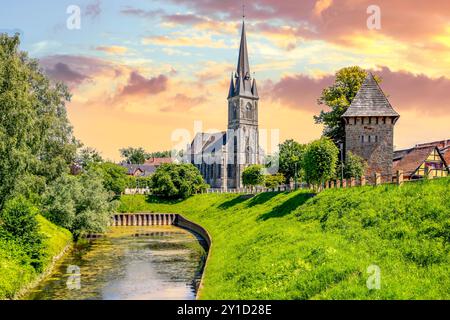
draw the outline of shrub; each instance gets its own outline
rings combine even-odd
[[[36,218],[37,210],[22,196],[18,196],[7,201],[0,215],[1,219],[1,223],[0,228],[4,230],[0,234],[1,237],[19,242],[30,259],[30,263],[37,271],[41,271],[42,267],[43,250],[42,243],[43,237],[39,231],[39,226]]]
[[[352,153],[353,152],[349,152],[346,154],[346,158],[344,168],[344,176],[346,179],[355,178],[361,178],[364,174],[367,167],[367,162],[361,157]],[[340,168],[339,171],[340,173]]]
[[[242,174],[242,179],[244,186],[249,186],[253,187],[264,183],[264,177],[261,165],[252,165],[246,168],[245,168]]]
[[[270,188],[275,188],[282,184],[286,181],[286,179],[282,173],[277,173],[279,174],[270,175],[266,175],[264,179],[264,183],[265,187]]]
[[[152,192],[156,195],[167,198],[187,198],[194,194],[206,189],[207,185],[204,181],[198,169],[193,164],[162,164],[151,177]]]

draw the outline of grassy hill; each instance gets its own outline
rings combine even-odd
[[[401,187],[387,186],[327,190],[316,196],[306,191],[287,193],[266,193],[247,200],[233,194],[212,194],[198,195],[180,202],[164,202],[142,196],[123,196],[120,208],[121,212],[163,212],[180,213],[205,227],[212,236],[213,247],[205,273],[204,287],[200,295],[204,299],[450,299],[450,178],[438,180],[408,183]],[[365,284],[369,276],[368,269],[370,265],[377,265],[381,271],[381,290],[369,290]]]
[[[20,291],[37,279],[40,276],[30,264],[30,259],[26,254],[23,247],[19,243],[12,241],[7,241],[0,239],[0,299],[11,299]],[[53,224],[41,216],[37,216],[41,233],[45,235],[44,244],[45,251],[44,268],[45,269],[51,266],[54,257],[60,254],[66,246],[70,244],[72,240],[72,236],[69,231]]]

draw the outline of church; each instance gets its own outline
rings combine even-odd
[[[243,21],[238,60],[236,72],[232,73],[228,95],[228,124],[227,131],[212,133],[197,133],[189,148],[190,160],[200,171],[206,182],[213,188],[229,189],[242,188],[242,171],[250,165],[262,163],[263,155],[259,145],[258,110],[259,97],[255,78],[251,76],[246,37],[245,21]]]

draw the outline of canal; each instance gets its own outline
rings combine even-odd
[[[197,289],[206,256],[204,240],[197,235],[186,230],[173,226],[150,226],[146,227],[113,227],[105,236],[92,240],[85,240],[78,244],[74,248],[55,268],[54,272],[29,293],[26,299],[36,300],[136,300],[195,299]]]

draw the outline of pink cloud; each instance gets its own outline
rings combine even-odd
[[[58,62],[52,67],[45,69],[45,73],[52,79],[55,81],[67,83],[66,84],[70,87],[77,85],[81,83],[85,80],[90,78],[88,76],[80,73],[71,69],[66,63]]]
[[[168,77],[162,74],[156,77],[148,79],[144,77],[136,71],[133,71],[130,75],[129,80],[127,84],[122,90],[119,95],[121,96],[136,95],[155,95],[162,92],[166,90],[168,81]]]

